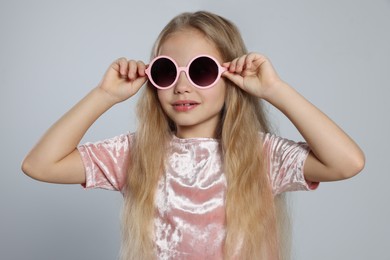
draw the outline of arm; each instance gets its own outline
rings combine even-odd
[[[29,153],[24,160],[22,164],[22,169],[28,176],[41,181],[56,183],[85,183],[85,175],[84,168],[77,146],[84,135],[91,125],[105,112],[114,105],[127,99],[134,95],[146,81],[145,70],[145,66],[142,62],[128,61],[122,58],[113,63],[109,68],[100,84],[63,116],[46,132],[35,146]]]
[[[315,182],[340,180],[349,178],[357,174],[363,169],[365,161],[364,154],[358,146],[347,134],[322,112],[302,96],[286,83],[281,80],[267,58],[259,54],[251,53],[224,65],[230,70],[224,75],[244,90],[254,95],[267,101],[285,114],[298,130],[311,148],[311,152],[308,157],[305,164],[304,173],[307,180]]]

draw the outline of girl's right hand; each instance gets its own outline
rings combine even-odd
[[[147,77],[145,73],[146,65],[142,61],[128,60],[125,58],[119,58],[110,65],[98,87],[106,92],[114,103],[118,103],[123,101],[135,95],[142,86],[147,80]]]
[[[23,162],[22,167],[23,171],[32,178],[42,181],[54,183],[86,183],[85,169],[81,159],[80,153],[77,148],[78,144],[92,124],[104,113],[112,106],[133,96],[147,80],[145,72],[145,63],[138,61],[128,60],[124,58],[120,58],[111,64],[102,80],[98,86],[88,94],[63,116],[47,131],[26,157]]]

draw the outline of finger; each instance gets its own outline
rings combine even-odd
[[[248,53],[250,54],[246,55],[245,59],[243,62],[243,70],[241,73],[242,76],[247,76],[256,74],[259,67],[258,65],[254,64],[254,62],[258,56],[256,53]]]
[[[126,58],[121,58],[119,59],[118,59],[117,63],[119,67],[119,71],[120,77],[124,78],[127,77],[128,71],[128,63]]]
[[[134,80],[133,85],[136,92],[144,85],[147,80],[147,77],[143,76],[144,77],[138,77],[138,78]]]
[[[130,95],[132,96],[137,93],[140,89],[145,83],[147,81],[147,77],[137,77],[135,80],[131,81],[130,85],[127,85],[130,87],[129,90]]]
[[[261,74],[270,76],[277,78],[278,76],[270,61],[266,56],[258,54],[254,59],[252,63],[256,70],[261,71]]]
[[[236,64],[235,72],[239,74],[245,69],[244,66],[246,63],[247,55],[242,55],[244,56],[239,57]]]
[[[140,61],[137,61],[137,71],[139,76],[142,77],[146,76],[145,72],[146,68],[146,64],[145,66],[144,62]]]
[[[118,59],[114,61],[111,65],[111,68],[118,72],[119,74],[120,72],[120,60],[125,58],[118,58]]]
[[[252,52],[248,54],[245,62],[245,66],[247,70],[249,70],[253,68],[252,66],[255,60],[258,56],[258,54]],[[255,67],[256,69],[256,66]]]
[[[236,71],[236,67],[238,59],[238,58],[235,59],[230,62],[229,68],[229,72],[234,73]]]
[[[229,71],[227,71],[223,73],[222,76],[225,77],[231,81],[236,85],[241,88],[243,87],[243,77],[240,75],[233,72],[233,73]]]
[[[137,77],[137,65],[136,61],[132,60],[129,60],[128,63],[128,71],[127,75],[128,79],[133,80],[135,80]]]
[[[263,63],[267,61],[267,59],[264,55],[258,54],[254,54],[252,59],[252,63],[256,68],[261,66]]]

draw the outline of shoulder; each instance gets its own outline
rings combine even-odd
[[[101,140],[93,142],[88,142],[83,145],[88,146],[92,146],[90,145],[97,146],[105,146],[119,144],[130,143],[134,143],[135,133],[127,132],[129,133],[124,133],[116,136]]]
[[[110,158],[127,157],[128,154],[134,142],[134,133],[125,133],[110,138],[98,141],[92,142],[87,142],[83,144],[78,146],[78,149],[82,158]]]
[[[276,150],[282,151],[288,149],[293,149],[291,148],[298,149],[302,149],[306,151],[308,150],[308,146],[306,142],[296,141],[285,138],[272,133],[265,133],[261,132],[259,134],[263,144],[263,148],[265,151]]]

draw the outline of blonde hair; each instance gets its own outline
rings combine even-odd
[[[274,200],[267,174],[267,167],[262,150],[262,143],[259,133],[270,131],[261,101],[235,86],[227,80],[225,105],[221,112],[221,119],[215,135],[221,140],[220,144],[223,155],[224,170],[227,181],[226,210],[226,235],[224,247],[224,258],[255,259],[277,259],[284,258],[282,251],[288,248],[285,237],[282,220],[286,216],[284,198],[279,196]],[[122,225],[123,234],[121,255],[123,259],[155,259],[155,253],[153,241],[153,222],[155,211],[155,195],[158,181],[163,173],[165,157],[172,131],[175,131],[175,124],[164,114],[159,102],[156,89],[148,84],[138,102],[138,116],[139,122],[131,154],[123,212]],[[164,41],[174,33],[181,30],[194,29],[202,33],[214,43],[224,61],[229,61],[248,52],[239,32],[235,25],[223,17],[207,12],[200,12],[180,14],[170,21],[162,31],[157,39],[152,52],[152,58],[158,55],[160,47]]]

